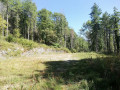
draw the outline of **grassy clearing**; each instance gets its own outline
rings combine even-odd
[[[113,66],[115,63],[116,62],[111,62],[110,60],[105,58],[106,56],[101,54],[89,53],[79,53],[75,54],[70,54],[73,58],[78,57],[76,58],[81,60],[75,60],[72,59],[67,61],[63,60],[65,57],[62,56],[62,54],[59,54],[54,55],[54,57],[58,55],[58,56],[61,55],[61,57],[59,61],[53,60],[43,60],[48,58],[36,58],[32,57],[28,58],[29,57],[16,58],[8,60],[1,60],[0,63],[0,89],[4,90],[8,89],[17,90],[41,90],[78,90],[82,89],[87,90],[94,90],[95,88],[99,89],[104,88],[105,90],[109,89],[110,90],[109,83],[107,83],[109,79],[108,77],[111,77],[112,73],[113,74],[111,71],[111,63],[114,63]],[[65,55],[63,56],[68,56],[69,54],[63,54]],[[114,68],[112,65],[113,69],[113,72],[114,72]]]

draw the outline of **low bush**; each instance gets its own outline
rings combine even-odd
[[[57,48],[57,50],[59,50],[63,51],[67,53],[71,53],[71,51],[67,48]]]
[[[12,35],[10,35],[5,39],[9,42],[14,42],[14,38],[15,39]]]
[[[21,34],[20,35],[20,30],[21,29],[17,28],[16,29],[15,28],[13,33],[14,37],[19,38]]]
[[[74,53],[78,52],[74,49],[71,49],[72,54],[73,53]]]
[[[9,36],[5,39],[9,42],[12,42],[20,44],[25,48],[27,49],[31,49],[37,47],[38,45],[38,43],[34,42],[34,41],[21,38],[16,38],[11,35]]]

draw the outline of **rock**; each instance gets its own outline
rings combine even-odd
[[[7,54],[7,51],[2,51],[2,55],[3,55]]]
[[[9,53],[10,51],[12,50],[8,48]]]
[[[23,53],[20,55],[25,56],[31,56],[35,54],[50,53],[63,53],[65,51],[59,50],[55,50],[51,48],[47,49],[43,48],[35,48],[31,50]]]

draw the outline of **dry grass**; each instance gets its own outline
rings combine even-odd
[[[31,81],[30,77],[32,77],[32,75],[36,74],[35,70],[40,69],[38,70],[43,70],[45,69],[45,65],[41,63],[41,60],[30,60],[32,61],[26,60],[21,60],[17,59],[19,60],[12,59],[14,60],[9,60],[1,61],[0,64],[0,86],[3,87],[3,86],[6,87],[6,85],[11,85],[11,86],[15,84],[18,84],[18,86],[21,82],[22,84],[25,83],[29,83],[27,84],[31,83]]]
[[[50,61],[61,61],[72,60],[76,60],[90,58],[95,58],[99,56],[101,56],[103,57],[104,55],[92,53],[79,53],[75,54],[59,54],[39,55],[34,56],[30,57],[24,57],[14,58],[6,60],[0,60],[0,89],[4,90],[9,89],[11,90],[15,88],[18,89],[25,88],[23,89],[27,88],[27,90],[31,88],[33,88],[35,90],[39,89],[44,90],[48,90],[50,88],[54,88],[56,90],[61,90],[61,88],[65,88],[67,87],[63,85],[59,85],[54,79],[54,75],[53,78],[46,79],[42,76],[44,73],[44,69],[45,71],[47,66],[46,66],[45,62]],[[43,72],[38,72],[37,70],[41,71]],[[37,76],[38,74],[39,76],[39,77]],[[62,82],[62,79],[61,80]]]

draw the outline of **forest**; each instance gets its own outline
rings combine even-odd
[[[94,4],[92,8],[91,8],[92,10],[90,14],[91,18],[91,20],[89,20],[85,23],[84,23],[82,28],[81,31],[83,31],[87,38],[89,47],[90,50],[98,52],[114,53],[119,53],[119,49],[120,45],[119,46],[120,40],[119,41],[120,36],[119,31],[120,27],[119,23],[120,19],[120,13],[115,6],[113,9],[113,14],[110,14],[106,12],[105,13],[102,14],[102,12],[102,11],[97,4]],[[101,18],[101,13],[102,15],[102,16]]]
[[[120,90],[120,65],[120,14],[119,10],[115,7],[113,7],[113,13],[103,12],[102,13],[102,9],[95,2],[91,7],[91,11],[89,14],[90,19],[83,23],[82,28],[81,26],[77,33],[73,28],[70,27],[66,17],[63,13],[55,12],[50,11],[45,8],[38,10],[36,4],[31,0],[0,0],[0,90],[8,90],[6,89],[15,90],[54,90]]]
[[[25,1],[17,0],[1,0],[0,7],[1,11],[0,20],[1,18],[0,29],[1,29],[0,34],[4,36],[12,35],[13,37],[17,37],[17,38],[21,37],[41,43],[58,47],[64,47],[69,49],[74,52],[87,51],[103,52],[108,53],[119,53],[119,18],[120,14],[118,10],[114,6],[113,10],[113,14],[110,14],[106,12],[102,14],[102,11],[97,4],[94,4],[92,8],[91,7],[91,11],[90,15],[91,19],[84,23],[82,28],[80,29],[78,35],[73,29],[69,27],[67,20],[64,14],[56,12],[52,13],[51,11],[44,9],[37,11],[37,8],[35,4],[30,0],[23,0]]]
[[[1,13],[1,26],[0,24],[1,31],[1,35],[6,36],[11,35],[18,38],[21,37],[26,38],[26,39],[35,41],[39,43],[43,43],[49,45],[51,45],[57,47],[64,47],[69,49],[74,52],[84,51],[88,51],[88,46],[87,41],[83,39],[83,38],[76,34],[74,30],[68,26],[68,23],[65,16],[61,13],[56,13],[58,12],[52,13],[52,12],[45,9],[43,9],[39,11],[37,11],[37,8],[35,4],[30,0],[23,0],[25,1],[17,0],[3,0],[1,4],[0,3]]]

